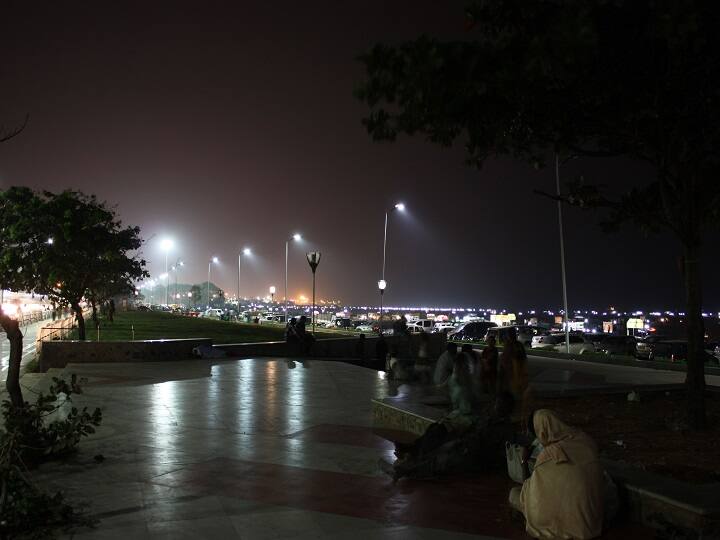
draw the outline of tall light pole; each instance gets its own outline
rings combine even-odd
[[[288,262],[289,242],[294,241],[298,242],[302,240],[302,236],[298,233],[295,233],[290,239],[286,240],[285,245],[285,285],[284,308],[285,321],[287,325],[288,319]]]
[[[555,152],[555,165],[556,187],[560,246],[561,271],[564,309],[564,318],[565,336],[566,352],[570,354],[570,349],[568,313],[568,306],[565,259],[564,238],[564,233],[562,211],[562,205],[559,170],[560,166],[559,154]]]
[[[274,296],[276,292],[276,288],[275,286],[271,286],[270,285],[269,290],[271,297],[271,304],[275,303],[274,302]]]
[[[207,301],[208,299],[207,309],[209,309],[211,303],[210,290],[211,272],[211,268],[213,263],[216,264],[219,262],[218,257],[215,256],[209,261],[208,266],[208,271],[207,294]]]
[[[380,306],[379,329],[379,335],[383,336],[383,299],[384,291],[388,283],[383,279],[378,281],[378,288],[380,292]]]
[[[173,242],[170,238],[166,238],[161,241],[161,247],[165,254],[165,273],[166,277],[165,298],[165,305],[168,306],[169,279],[168,266],[168,256],[169,252],[173,247]]]
[[[251,249],[246,247],[238,255],[238,270],[237,291],[238,315],[240,315],[240,294],[241,272],[241,263],[242,255],[250,256],[252,253]]]
[[[178,280],[179,268],[183,266],[184,266],[184,262],[182,260],[178,259],[171,269],[175,272],[175,284],[174,295],[173,297],[176,301],[179,297],[178,296]]]
[[[316,270],[319,264],[321,257],[321,253],[318,251],[315,252],[311,252],[306,254],[307,259],[311,269],[313,277],[312,296],[312,310],[311,315],[312,319],[312,333],[314,337],[315,331],[315,302],[316,280]]]
[[[378,287],[380,291],[381,310],[380,311],[380,333],[382,336],[383,327],[382,310],[383,294],[387,284],[385,280],[386,257],[387,245],[387,234],[389,214],[395,211],[403,212],[405,210],[405,206],[401,201],[385,212],[384,228],[383,251],[382,270],[381,279],[378,283]]]

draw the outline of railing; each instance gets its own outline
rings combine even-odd
[[[36,340],[36,352],[39,354],[42,348],[42,343],[46,341],[61,340],[67,339],[76,327],[76,318],[74,314],[70,314],[63,318],[55,320],[51,323],[40,328],[37,333]],[[83,316],[85,317],[90,314],[91,310],[84,310]]]

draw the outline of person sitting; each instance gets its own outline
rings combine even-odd
[[[605,481],[603,468],[599,460],[597,447],[592,439],[583,432],[566,425],[551,410],[539,409],[530,416],[529,428],[544,447],[537,457],[532,474],[521,486],[512,489],[509,495],[509,504],[525,516],[527,533],[536,538],[589,539],[598,537],[602,532],[604,509]]]
[[[416,478],[436,476],[443,474],[482,472],[501,469],[505,464],[505,442],[516,440],[515,429],[510,419],[515,401],[510,393],[504,393],[498,396],[495,402],[477,415],[471,425],[461,433],[448,424],[447,417],[429,427],[423,435],[414,442],[412,446],[405,451],[401,450],[399,459],[392,465],[381,460],[380,467],[396,481],[403,477],[412,477]]]
[[[412,379],[413,372],[412,371],[412,367],[408,365],[406,361],[400,359],[397,347],[394,347],[391,352],[386,370],[390,379],[401,381],[408,381]]]
[[[444,384],[452,373],[454,360],[457,355],[457,344],[453,342],[447,342],[446,351],[442,353],[437,362],[435,367],[434,378],[434,382],[436,385],[440,385]]]

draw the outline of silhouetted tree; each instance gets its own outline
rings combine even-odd
[[[582,186],[566,199],[578,205],[603,209],[608,226],[629,222],[651,231],[669,230],[680,242],[688,338],[687,419],[696,429],[705,426],[702,299],[699,261],[708,231],[720,222],[720,183],[717,178],[720,142],[720,32],[720,4],[707,0],[485,0],[472,3],[467,11],[467,31],[457,41],[441,41],[426,37],[395,46],[377,45],[361,58],[368,74],[357,94],[371,109],[364,123],[374,140],[394,140],[398,134],[420,134],[443,147],[462,141],[470,163],[479,167],[487,157],[506,155],[543,167],[549,156],[626,157],[647,163],[655,172],[653,181],[613,198],[592,185]]]

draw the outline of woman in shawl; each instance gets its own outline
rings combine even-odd
[[[526,521],[526,531],[535,538],[560,539],[591,539],[601,535],[603,522],[605,485],[603,469],[599,461],[597,447],[590,437],[581,431],[567,426],[551,410],[541,409],[532,414],[531,427],[544,448],[537,458],[532,475],[523,484],[522,488],[513,488],[510,493],[510,504],[524,514]]]

